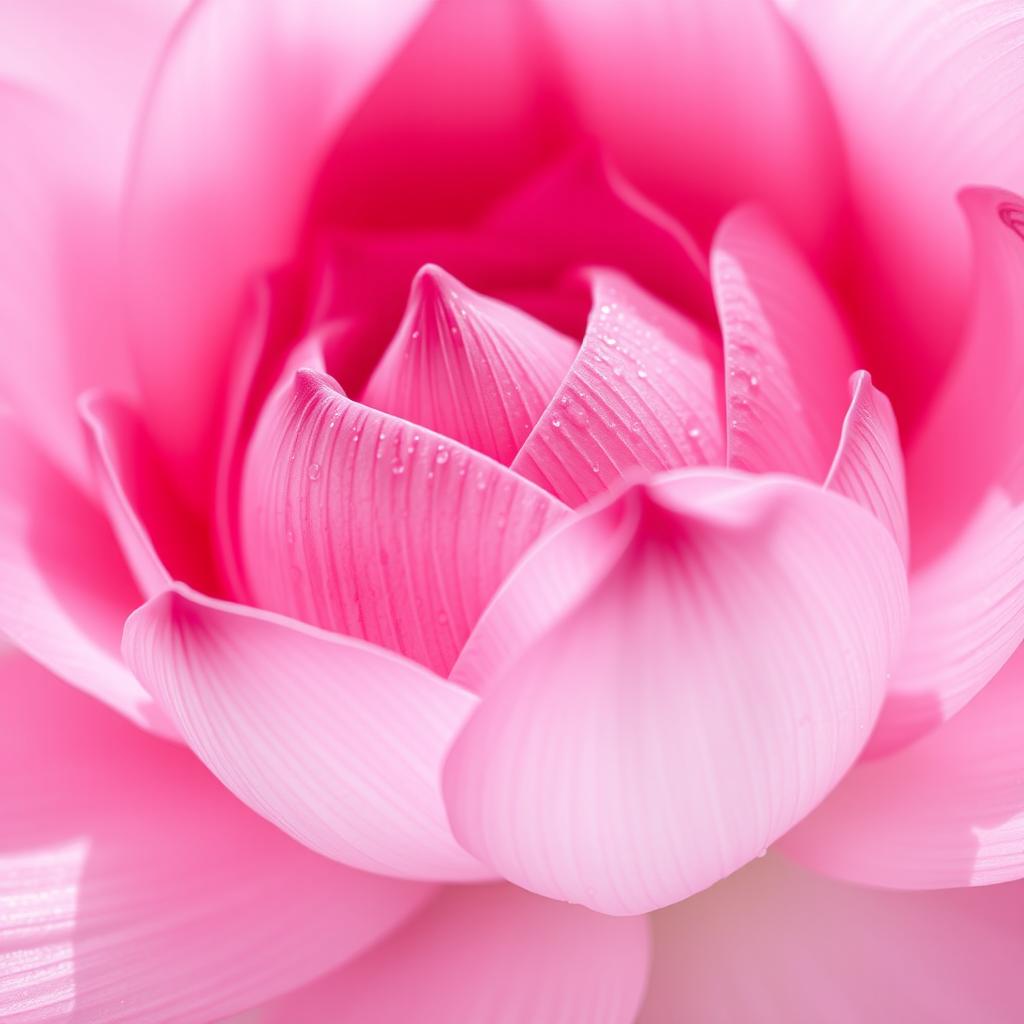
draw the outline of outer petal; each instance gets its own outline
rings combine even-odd
[[[235,324],[250,276],[277,264],[291,252],[316,174],[339,125],[349,116],[427,6],[425,0],[331,2],[327,0],[272,0],[255,6],[246,0],[205,0],[194,7],[168,51],[142,121],[127,212],[127,261],[133,305],[133,343],[151,424],[180,478],[202,488],[213,461],[194,455],[211,449],[206,440],[215,426]]]
[[[1024,194],[1024,151],[1017,141],[1024,112],[1024,65],[1020,51],[1024,12],[1016,0],[905,0],[896,4],[841,0],[805,0],[797,5],[797,21],[826,79],[844,138],[858,223],[857,251],[863,287],[851,299],[851,308],[867,312],[858,334],[870,345],[870,363],[900,412],[920,412],[935,387],[955,345],[968,298],[970,274],[969,250],[954,201],[957,190],[970,183],[999,185]]]
[[[510,463],[562,381],[578,350],[575,342],[513,307],[472,291],[439,268],[428,264],[420,270],[413,282],[405,318],[362,393],[363,403],[455,439],[505,464]]]
[[[237,605],[212,601],[180,587],[153,600],[131,617],[125,631],[125,658],[166,709],[197,754],[237,796],[305,844],[330,857],[374,872],[424,878],[466,878],[486,874],[450,835],[440,791],[440,767],[451,740],[475,704],[473,696],[415,664],[357,640],[331,634]]]
[[[748,205],[733,212],[719,226],[712,245],[711,274],[725,345],[726,428],[729,465],[754,472],[785,471],[822,481],[829,467],[847,403],[845,384],[855,368],[851,343],[827,294],[799,252],[762,210]]]
[[[584,908],[557,904],[507,885],[448,889],[406,927],[349,966],[270,1006],[262,1024],[313,1024],[372,1021],[376,1024],[446,1024],[484,1020],[490,1024],[552,1024],[556,1021],[586,1021],[591,1024],[631,1024],[642,998],[647,968],[648,944],[647,924],[643,918],[618,919],[596,915]]]
[[[119,654],[120,636],[126,616],[142,601],[122,557],[110,528],[98,510],[46,460],[7,418],[0,418],[0,452],[3,468],[0,487],[0,628],[14,643],[63,678],[122,712],[136,723],[170,737],[176,734],[173,726],[123,664]]]
[[[504,876],[535,891],[617,914],[637,913],[675,902],[711,884],[752,858],[811,809],[845,772],[863,744],[882,698],[885,674],[904,621],[905,577],[900,556],[884,528],[852,503],[791,479],[688,471],[661,477],[628,491],[615,560],[594,559],[599,575],[572,608],[507,666],[460,734],[445,766],[445,796],[456,837]],[[561,569],[555,541],[535,554]]]
[[[248,577],[255,603],[339,632],[361,637],[399,651],[446,674],[483,607],[525,549],[566,512],[565,506],[496,462],[453,441],[348,400],[325,375],[301,370],[292,386],[280,391],[270,404],[248,454],[243,486],[242,535]]]
[[[593,306],[582,346],[568,373],[511,465],[513,469],[575,507],[604,492],[632,474],[720,462],[723,442],[717,387],[721,354],[712,340],[695,324],[652,297],[622,275],[608,270],[593,271]]]
[[[819,809],[783,840],[782,847],[800,862],[837,877],[870,884],[908,889],[987,884],[1024,877],[1024,750],[1020,739],[1024,725],[1024,648],[960,714],[917,743],[889,757],[858,765]]]
[[[770,855],[703,894],[653,915],[653,964],[645,1002],[637,1024],[674,1024],[685,1020],[705,1024],[823,1022],[830,1024],[906,1021],[953,1024],[969,1019],[995,1024],[1013,1024],[1019,1017],[1022,988],[1018,966],[1024,946],[1019,925],[1024,908],[1024,884],[974,892],[887,893],[831,882]]]
[[[300,985],[350,957],[386,933],[426,897],[426,887],[366,875],[332,863],[300,847],[237,803],[186,750],[151,739],[21,658],[8,656],[3,666],[2,717],[7,726],[0,758],[0,813],[4,822],[0,866],[0,1018],[21,1024],[49,1021],[201,1024]]]
[[[906,562],[909,558],[909,531],[904,466],[897,423],[891,405],[885,395],[872,385],[870,374],[860,370],[850,379],[851,401],[843,426],[837,450],[824,486],[858,502],[871,511],[890,530]]]

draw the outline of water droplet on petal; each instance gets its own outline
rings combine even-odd
[[[309,465],[308,470],[308,476],[311,481],[315,481],[319,478],[321,469],[319,463],[314,462]]]

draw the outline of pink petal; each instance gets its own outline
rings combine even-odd
[[[510,463],[555,392],[576,355],[577,344],[515,308],[472,291],[439,268],[428,264],[414,278],[405,317],[362,394],[363,403],[455,439],[505,464]]]
[[[373,0],[358,0],[340,5],[329,0],[270,0],[255,7],[246,0],[219,0],[194,6],[168,49],[142,119],[127,208],[126,257],[132,301],[133,341],[147,411],[161,447],[168,453],[177,478],[201,494],[213,468],[210,450],[235,326],[250,277],[286,259],[293,250],[314,180],[339,127],[351,114],[424,11],[424,0],[401,0],[383,5]]]
[[[511,468],[576,507],[638,470],[653,472],[685,466],[713,464],[722,458],[721,415],[716,398],[720,353],[702,330],[616,272],[603,270],[593,272],[593,306],[582,346],[561,387],[516,456]]]
[[[149,597],[164,590],[173,579],[183,580],[207,590],[216,589],[216,579],[205,526],[183,503],[165,474],[145,425],[132,407],[112,396],[94,390],[81,397],[79,408],[89,436],[97,479],[97,488],[126,560],[142,593]]]
[[[751,472],[785,471],[822,481],[829,468],[847,404],[846,384],[855,367],[850,341],[827,294],[800,253],[763,211],[749,205],[733,212],[718,226],[711,253],[712,280],[725,344],[725,373],[728,464]]]
[[[483,607],[526,548],[567,511],[559,502],[490,459],[451,440],[346,399],[327,376],[302,370],[269,405],[249,451],[243,483],[242,536],[253,603],[400,651],[445,675]]]
[[[1024,652],[1023,648],[964,710],[920,741],[888,757],[859,764],[819,808],[782,841],[782,849],[802,863],[835,877],[881,886],[912,889],[991,884],[1024,877],[1024,747],[1020,740],[1024,726]]]
[[[689,471],[669,474],[625,491],[622,527],[610,538],[618,557],[595,557],[586,592],[546,632],[506,664],[452,747],[445,769],[445,797],[456,838],[502,875],[534,891],[616,914],[638,913],[674,902],[704,888],[751,859],[808,812],[845,772],[861,748],[883,697],[885,675],[904,622],[905,575],[898,551],[882,526],[851,502],[791,479]],[[554,541],[533,553],[558,571],[563,564]]]
[[[871,376],[865,371],[857,371],[850,380],[851,401],[842,429],[839,444],[825,482],[825,487],[858,502],[870,511],[890,530],[906,562],[909,557],[909,531],[904,469],[898,426],[891,405],[885,395],[872,385]]]
[[[115,708],[137,724],[167,736],[177,735],[173,726],[120,660],[120,635],[126,617],[142,600],[105,518],[23,435],[8,418],[0,418],[0,452],[4,469],[0,479],[0,629],[8,639],[64,679]]]
[[[6,735],[0,756],[0,812],[5,826],[0,860],[0,1018],[22,1024],[51,1021],[203,1024],[307,982],[377,941],[423,901],[430,888],[362,874],[312,854],[245,809],[183,748],[154,740],[19,657],[9,657],[4,667],[3,720],[19,723]]]
[[[552,1024],[556,1021],[585,1021],[589,1024],[630,1024],[643,996],[648,954],[647,922],[642,918],[618,919],[597,915],[583,908],[555,903],[507,885],[449,888],[395,935],[350,965],[271,1005],[262,1024],[321,1024],[325,1021],[372,1021],[376,1024],[450,1024],[454,1022],[485,1022],[489,1024]]]
[[[944,390],[940,393],[908,456],[908,480],[913,528],[915,567],[911,580],[911,618],[906,647],[891,684],[892,698],[884,710],[870,750],[881,754],[915,738],[951,716],[980,690],[1024,639],[1024,469],[1020,440],[1024,433],[1024,356],[1014,340],[1024,335],[1024,205],[1017,197],[996,190],[974,189],[961,196],[973,237],[976,255],[976,283],[968,334]]]
[[[653,960],[646,998],[636,1024],[694,1021],[703,1024],[826,1022],[833,1024],[900,1021],[957,1024],[966,1019],[1009,1024],[1018,1018],[1023,991],[1018,968],[1022,947],[1019,923],[1024,909],[1024,884],[985,890],[920,893],[881,892],[829,881],[770,855],[704,893],[652,916]]]
[[[870,364],[902,416],[922,411],[955,348],[967,301],[970,278],[969,248],[953,198],[968,183],[993,183],[1024,194],[1024,149],[1016,143],[1024,110],[1024,66],[1018,48],[1024,24],[1024,13],[1018,4],[1001,0],[906,0],[894,5],[857,0],[806,1],[797,6],[798,27],[813,52],[833,100],[849,158],[861,284],[850,304],[862,317],[858,333],[870,347]]]
[[[176,722],[182,734],[207,766],[243,801],[310,848],[349,865],[380,873],[419,878],[464,878],[487,874],[451,837],[440,792],[440,769],[447,747],[476,702],[472,696],[417,665],[360,641],[324,632],[239,605],[214,601],[179,586],[150,602],[131,617],[125,629],[125,659]]]
[[[605,144],[633,182],[678,215],[706,242],[719,218],[738,201],[758,198],[777,211],[802,240],[818,236],[833,205],[841,164],[827,99],[805,54],[771,2],[759,0],[689,0],[685,5],[654,0],[543,0],[538,6],[551,28],[566,80],[586,129]]]

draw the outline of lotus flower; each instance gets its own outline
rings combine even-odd
[[[156,0],[8,0],[0,14],[0,303],[3,473],[0,477],[0,627],[5,635],[0,801],[0,1014],[6,1022],[362,1022],[785,1022],[1018,1020],[1024,857],[1024,253],[1024,149],[1024,8],[1007,0],[809,0],[781,11],[765,0]]]

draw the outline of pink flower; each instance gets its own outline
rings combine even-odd
[[[0,628],[20,651],[5,654],[0,794],[0,1018],[14,1022],[205,1022],[250,1009],[263,1022],[1016,1021],[1024,866],[1024,497],[1024,201],[1005,189],[1024,191],[1024,9],[1008,0],[811,0],[784,14],[764,0],[74,0],[7,0],[0,14],[0,311],[3,473],[0,477]]]

